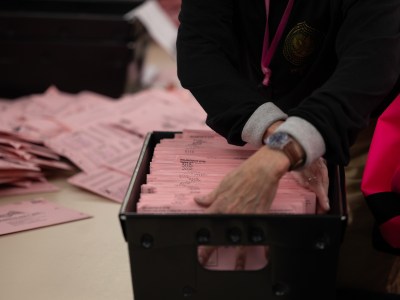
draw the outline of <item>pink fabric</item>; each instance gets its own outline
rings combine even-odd
[[[379,118],[376,127],[371,144],[362,180],[361,189],[365,196],[382,192],[400,191],[400,176],[399,172],[400,164],[400,94],[382,114]]]
[[[265,30],[263,47],[262,56],[261,67],[265,77],[264,76],[263,84],[268,87],[271,74],[271,69],[270,71],[269,66],[278,44],[281,38],[286,25],[293,6],[294,0],[289,0],[286,8],[279,24],[276,32],[273,38],[271,45],[269,43],[269,18],[270,4],[270,0],[265,0],[266,12],[266,26]]]
[[[400,249],[400,216],[397,216],[380,225],[379,228],[382,236],[392,247]]]
[[[392,191],[396,193],[400,194],[400,166],[398,166],[392,178]],[[400,128],[399,129],[400,131]]]

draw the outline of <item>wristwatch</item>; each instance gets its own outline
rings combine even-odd
[[[268,136],[265,140],[265,144],[271,149],[279,150],[283,152],[288,158],[290,162],[290,166],[289,170],[293,170],[298,168],[302,166],[305,162],[305,158],[300,149],[296,147],[294,139],[286,132],[276,132]]]

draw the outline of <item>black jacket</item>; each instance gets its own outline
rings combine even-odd
[[[241,132],[247,120],[261,104],[271,101],[290,116],[297,116],[306,120],[315,126],[323,137],[326,147],[326,158],[336,163],[347,164],[349,159],[349,147],[354,142],[358,132],[367,125],[370,117],[378,114],[400,89],[400,0],[296,0],[284,33],[270,65],[272,71],[271,84],[267,89],[261,85],[263,76],[260,65],[265,25],[265,0],[183,0],[181,9],[177,45],[178,73],[182,86],[190,90],[208,114],[207,124],[233,144],[242,145]],[[288,1],[271,0],[270,21],[270,36],[273,36]]]

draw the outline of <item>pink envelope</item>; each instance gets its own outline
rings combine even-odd
[[[58,224],[84,219],[92,217],[90,215],[66,208],[41,198],[7,204],[0,206],[0,235],[23,231]]]

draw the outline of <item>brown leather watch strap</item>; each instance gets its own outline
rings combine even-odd
[[[303,165],[305,161],[305,157],[301,148],[299,148],[300,146],[296,144],[296,143],[292,138],[282,149],[282,150],[289,159],[290,163],[290,169],[288,170],[293,170],[298,168],[302,166]]]

